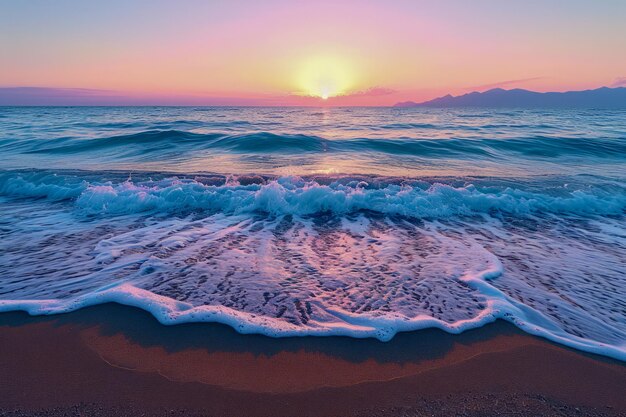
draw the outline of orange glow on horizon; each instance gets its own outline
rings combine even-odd
[[[598,7],[591,3],[565,9],[551,5],[511,4],[490,0],[480,5],[448,1],[434,2],[393,1],[364,3],[355,0],[307,2],[276,0],[258,3],[230,1],[200,2],[181,8],[170,2],[156,0],[146,8],[122,2],[96,4],[84,9],[42,2],[27,7],[19,1],[0,4],[0,56],[4,57],[0,72],[0,87],[86,88],[139,97],[160,97],[168,103],[230,103],[269,105],[388,105],[407,100],[420,101],[451,93],[460,94],[490,86],[548,91],[578,90],[612,84],[626,75],[626,55],[614,52],[626,49],[622,23],[626,15],[626,3]]]

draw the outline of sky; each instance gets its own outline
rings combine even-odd
[[[73,103],[92,104],[285,105],[390,105],[404,100],[422,101],[450,93],[454,95],[494,88],[523,88],[538,91],[561,91],[626,85],[626,1],[537,0],[521,1],[493,0],[456,1],[450,0],[309,1],[287,0],[214,0],[210,1],[120,0],[97,1],[43,0],[12,1],[0,1],[0,93],[18,100],[30,98],[53,104]]]

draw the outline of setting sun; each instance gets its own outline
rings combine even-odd
[[[324,100],[333,97],[346,94],[356,87],[356,76],[352,65],[347,60],[333,56],[317,56],[308,59],[303,62],[297,72],[297,76],[295,83],[298,95],[304,95],[318,97]]]

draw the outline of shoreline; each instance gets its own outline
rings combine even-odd
[[[104,304],[64,314],[45,316],[30,316],[23,312],[0,313],[0,371],[8,382],[0,383],[0,415],[101,415],[150,415],[165,415],[173,409],[177,415],[318,416],[349,415],[453,415],[460,411],[475,415],[509,415],[521,412],[530,414],[615,416],[626,415],[626,363],[573,350],[522,332],[511,324],[500,321],[456,335],[433,329],[398,334],[390,342],[342,337],[301,337],[271,338],[259,335],[242,335],[226,325],[211,323],[194,323],[164,326],[144,310],[117,304]]]

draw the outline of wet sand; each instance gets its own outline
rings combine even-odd
[[[433,416],[547,415],[626,416],[626,365],[616,361],[571,350],[526,334],[504,321],[458,335],[451,335],[435,329],[400,334],[387,343],[369,339],[309,337],[274,339],[256,335],[240,335],[227,326],[204,323],[163,326],[142,310],[110,303],[63,315],[32,317],[20,312],[0,314],[0,415],[14,416],[107,415],[332,416],[376,416],[380,415]]]

